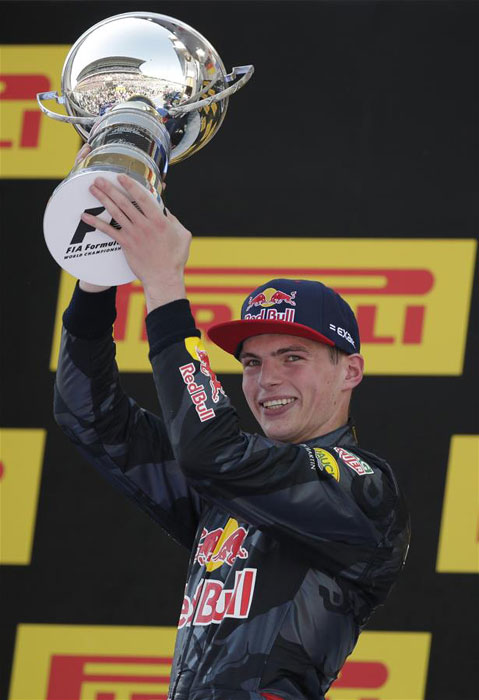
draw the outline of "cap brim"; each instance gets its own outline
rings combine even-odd
[[[236,356],[238,350],[241,343],[248,338],[259,335],[268,334],[280,334],[297,336],[306,338],[332,346],[336,345],[332,340],[308,327],[302,324],[284,321],[266,320],[238,320],[228,322],[220,323],[210,327],[207,332],[208,337],[217,345],[222,349],[231,354]]]

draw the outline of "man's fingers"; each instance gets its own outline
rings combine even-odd
[[[127,227],[128,225],[132,223],[130,218],[125,213],[110,197],[93,185],[90,188],[90,192],[104,205],[106,210],[119,225],[123,228]]]
[[[161,213],[161,209],[157,205],[154,200],[150,197],[143,187],[138,184],[135,180],[125,175],[118,175],[118,180],[121,185],[128,192],[147,218],[157,213]]]
[[[141,223],[142,216],[143,212],[129,200],[127,196],[117,188],[109,181],[101,177],[96,179],[94,183],[90,188],[91,193],[100,201],[115,220],[123,227],[131,223],[137,224]]]
[[[122,229],[118,230],[105,221],[96,216],[84,212],[81,216],[81,219],[91,226],[109,236],[115,240],[122,246],[125,242],[125,237],[121,234]]]

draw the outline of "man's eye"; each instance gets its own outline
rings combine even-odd
[[[303,359],[301,356],[297,355],[288,355],[286,358],[287,362],[295,362],[295,361]]]
[[[259,361],[255,359],[247,359],[243,360],[243,367],[250,367],[257,366],[259,365]]]

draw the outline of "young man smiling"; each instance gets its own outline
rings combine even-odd
[[[297,444],[328,433],[347,423],[349,406],[352,389],[362,380],[363,360],[360,355],[336,354],[326,345],[304,338],[300,343],[298,337],[278,334],[265,334],[245,339],[239,356],[243,369],[243,390],[249,406],[266,435],[272,439]]]
[[[120,225],[119,231],[89,214],[83,218],[118,241],[144,289],[148,312],[146,321],[161,417],[146,412],[122,392],[115,363],[111,329],[115,314],[115,291],[80,282],[64,315],[64,330],[56,384],[56,419],[90,461],[191,552],[168,698],[177,700],[323,700],[374,609],[385,600],[404,563],[409,539],[408,516],[394,476],[386,461],[359,447],[347,418],[351,391],[361,382],[363,367],[357,323],[349,306],[337,293],[316,281],[276,279],[260,286],[244,301],[240,320],[212,326],[209,338],[242,361],[244,396],[266,435],[252,435],[240,431],[236,415],[209,362],[189,308],[183,280],[191,236],[175,217],[162,211],[132,179],[119,177],[120,189],[99,178],[91,191]]]

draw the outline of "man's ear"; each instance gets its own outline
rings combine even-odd
[[[344,381],[344,389],[354,389],[362,380],[364,372],[364,359],[361,354],[355,353],[356,354],[346,355],[344,359],[345,370]]]

